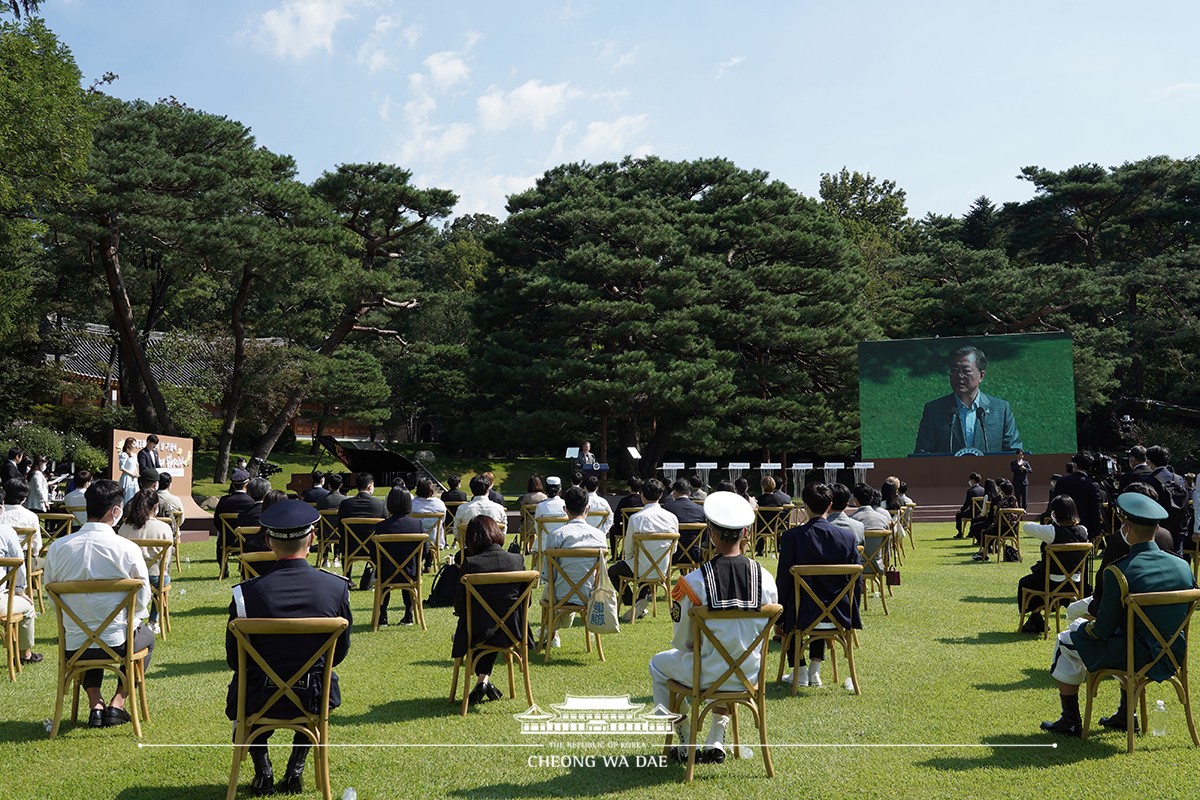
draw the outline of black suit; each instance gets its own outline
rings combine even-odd
[[[1148,463],[1144,462],[1140,464],[1119,476],[1118,481],[1119,490],[1122,492],[1132,483],[1138,482],[1147,483],[1154,485],[1151,478],[1153,471]],[[1159,487],[1155,486],[1156,491]]]
[[[19,466],[11,460],[6,460],[0,467],[0,482],[21,477],[21,472]]]
[[[303,493],[302,498],[305,502],[317,504],[329,494],[329,490],[322,486],[316,486],[307,490]]]
[[[140,473],[144,473],[147,469],[151,468],[158,470],[160,467],[157,450],[152,450],[148,448],[143,448],[137,452],[137,461]]]
[[[375,518],[384,518],[388,516],[384,502],[365,492],[361,492],[357,495],[345,499],[338,507],[338,512],[337,516],[339,523],[344,519],[352,517]]]
[[[240,514],[255,505],[255,501],[244,491],[229,492],[220,499],[214,512],[213,523],[213,535],[217,535],[217,558],[218,564],[222,562],[225,550],[229,543],[227,540],[230,536],[222,534],[220,526],[219,515],[229,513],[238,514],[240,519]]]
[[[836,565],[862,564],[854,534],[831,523],[827,519],[818,517],[784,532],[779,539],[779,556],[776,582],[783,611],[780,621],[783,630],[803,629],[818,618],[818,610],[815,603],[806,596],[796,597],[794,579],[790,572],[791,566]],[[839,622],[846,627],[862,628],[858,602],[859,585],[835,607],[834,612]],[[846,579],[840,576],[811,577],[808,582],[822,602],[827,603],[846,585]],[[817,638],[810,643],[809,658],[816,660],[824,659],[825,641]],[[794,657],[794,650],[789,649],[787,655],[790,665]]]
[[[493,543],[488,549],[464,559],[461,566],[461,575],[487,573],[524,571],[525,565],[524,558]],[[467,598],[465,585],[460,582],[457,588],[453,612],[459,617],[453,641],[452,658],[460,658],[466,655],[468,644],[466,624],[466,604]],[[500,614],[514,603],[520,594],[521,588],[515,584],[499,584],[478,587],[479,594]],[[510,640],[498,627],[488,614],[472,614],[475,625],[471,638],[476,642],[485,641],[490,645],[501,646],[509,644]],[[476,674],[490,674],[494,665],[496,653],[488,653],[481,656],[475,669]],[[519,635],[524,632],[528,639],[527,620],[511,619],[507,620],[511,630]]]
[[[1089,539],[1094,540],[1108,531],[1103,511],[1103,493],[1099,485],[1085,472],[1077,470],[1058,479],[1055,489],[1057,495],[1067,495],[1075,502],[1080,518],[1080,523],[1087,528]]]
[[[1029,481],[1028,475],[1033,471],[1031,466],[1026,459],[1014,459],[1010,464],[1010,469],[1013,477],[1014,493],[1020,507],[1024,509],[1028,509],[1027,502],[1027,496]]]
[[[707,523],[703,507],[687,497],[677,498],[673,497],[661,503],[662,508],[674,515],[682,523]],[[682,533],[677,548],[672,557],[672,563],[679,563],[687,560],[685,553],[690,555],[691,561],[699,563],[703,560],[701,546],[703,531],[689,531],[686,539]]]
[[[956,529],[961,535],[963,519],[968,520],[973,519],[972,508],[974,498],[981,498],[987,495],[982,485],[976,484],[968,488],[964,503],[959,511],[955,516]]]
[[[392,516],[379,523],[375,529],[375,534],[419,534],[424,532],[421,521],[408,516],[398,517]],[[412,553],[414,546],[402,543],[389,543],[383,546],[377,542],[376,547],[383,547],[390,557],[400,564]],[[398,572],[390,561],[382,560],[386,565],[382,574],[377,576],[377,581],[392,581]],[[421,558],[417,557],[408,563],[405,572],[410,579],[415,578],[421,566]],[[381,621],[387,621],[387,610],[391,597],[390,592],[383,596],[381,608]],[[408,592],[402,592],[407,616],[412,606],[412,598]]]
[[[339,509],[341,503],[348,499],[341,491],[329,492],[320,499],[316,501],[318,510]]]
[[[352,623],[347,581],[337,576],[315,569],[303,558],[280,560],[271,571],[234,587],[234,600],[230,603],[229,618],[269,618],[342,617]],[[281,677],[288,678],[309,659],[322,636],[264,636],[254,645]],[[259,711],[275,690],[266,686],[265,673],[251,660],[247,666],[247,711]],[[227,718],[236,719],[237,679],[237,647],[233,633],[226,631],[227,665],[236,671],[227,694]],[[339,664],[346,656],[350,643],[349,626],[338,638],[333,657],[333,665]],[[296,691],[300,697],[315,704],[319,696],[320,683],[310,678],[311,691]],[[294,716],[295,706],[285,699],[277,702],[273,716]],[[340,706],[339,678],[334,674],[331,680],[330,709]],[[297,733],[294,743],[303,744],[309,740]],[[320,674],[325,667],[322,661],[311,672]],[[268,734],[256,741],[265,744]],[[242,608],[237,602],[240,593]]]

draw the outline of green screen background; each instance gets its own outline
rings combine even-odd
[[[947,365],[948,355],[960,346],[975,345],[987,356],[988,364],[980,391],[1010,402],[1026,452],[1033,454],[1070,454],[1076,452],[1075,407],[1072,341],[1068,333],[1046,333],[863,342],[859,346],[860,406],[862,458],[867,459],[901,458],[911,455],[925,402],[950,394]]]

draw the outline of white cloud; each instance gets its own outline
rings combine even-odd
[[[636,61],[638,51],[636,47],[626,52],[622,52],[618,43],[610,40],[605,40],[594,43],[598,51],[598,59],[616,69],[631,65]]]
[[[742,56],[733,56],[717,65],[717,79],[721,78],[728,70],[746,61],[746,57]]]
[[[554,164],[562,163],[568,137],[576,130],[577,126],[574,121],[569,121],[562,125],[555,139],[549,158],[549,163]]]
[[[642,144],[634,148],[627,145],[627,141],[635,136],[645,128],[648,118],[647,114],[621,116],[611,121],[598,121],[589,123],[584,135],[577,148],[580,157],[587,159],[595,159],[623,155],[632,151],[639,155],[649,152],[650,145]]]
[[[401,163],[410,163],[416,161],[434,161],[441,160],[465,149],[473,136],[474,130],[470,124],[457,122],[446,125],[434,125],[427,122],[412,123],[406,134],[400,140],[398,149]]]
[[[1168,94],[1189,93],[1195,92],[1200,89],[1200,83],[1190,82],[1183,82],[1170,85],[1164,88],[1163,92]]]
[[[538,130],[544,129],[550,117],[561,113],[570,99],[580,95],[579,91],[571,87],[569,83],[545,84],[536,79],[532,79],[506,94],[494,85],[486,93],[478,98],[477,105],[482,126],[486,130],[503,130],[518,124],[527,124]]]
[[[451,189],[461,198],[454,209],[454,214],[487,213],[502,219],[507,215],[505,208],[508,196],[532,188],[541,175],[489,174],[464,160],[454,172],[435,175],[417,175],[413,181],[423,186],[434,186]]]
[[[470,74],[470,68],[458,53],[450,51],[445,51],[431,54],[423,63],[429,70],[430,81],[434,90],[443,91],[468,78]]]
[[[419,38],[419,31],[413,26],[402,27],[400,18],[384,14],[376,18],[370,34],[359,48],[357,58],[358,63],[367,67],[369,74],[375,74],[394,65],[393,55],[398,41],[402,41],[411,47]]]
[[[288,0],[280,6],[261,14],[261,22],[272,43],[276,54],[302,60],[317,49],[324,49],[327,53],[333,50],[333,33],[338,24],[351,16],[348,9],[348,0]]]

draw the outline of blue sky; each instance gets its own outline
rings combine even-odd
[[[673,160],[722,156],[745,168],[758,168],[814,197],[820,174],[846,167],[895,181],[907,193],[910,214],[963,214],[981,193],[998,203],[1029,198],[1030,186],[1014,177],[1027,164],[1059,169],[1087,161],[1109,166],[1157,154],[1195,156],[1200,125],[1200,64],[1194,39],[1200,23],[1200,4],[1176,2],[898,2],[592,2],[402,2],[391,0],[45,0],[40,13],[73,53],[87,81],[109,70],[121,77],[109,90],[122,98],[176,97],[191,106],[250,125],[261,145],[294,156],[305,182],[340,163],[383,160],[411,169],[417,185],[450,188],[462,197],[455,213],[485,212],[503,216],[504,199],[556,164],[650,154]]]

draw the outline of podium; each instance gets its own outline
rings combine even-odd
[[[609,470],[609,464],[605,463],[590,464],[580,465],[579,470],[585,479],[589,476],[593,475],[597,476],[600,482],[600,486],[598,490],[600,495],[607,495],[607,474]]]

